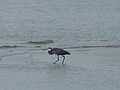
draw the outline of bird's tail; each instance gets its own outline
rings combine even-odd
[[[70,55],[69,51],[68,53],[67,51],[66,54]]]

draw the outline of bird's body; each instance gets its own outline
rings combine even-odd
[[[58,48],[53,48],[52,51],[54,54],[59,55],[63,55],[70,54],[70,53],[62,49]]]
[[[58,56],[58,60],[54,62],[54,64],[58,61],[59,61],[59,55],[62,55],[63,57],[63,60],[62,65],[64,62],[65,56],[63,55],[68,55],[66,54],[70,55],[70,53],[69,52],[59,48],[53,48],[49,47],[48,49],[49,49],[48,53],[51,55],[55,54],[56,55]]]

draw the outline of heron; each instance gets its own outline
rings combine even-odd
[[[57,61],[53,62],[53,64],[54,64],[59,61],[59,55],[62,55],[63,59],[62,64],[64,63],[65,57],[64,55],[70,55],[70,52],[64,50],[60,48],[53,48],[49,47],[48,49],[48,53],[51,55],[53,55],[53,54],[57,55],[58,58]]]

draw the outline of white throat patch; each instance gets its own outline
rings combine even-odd
[[[50,49],[48,49],[48,51],[53,51]]]

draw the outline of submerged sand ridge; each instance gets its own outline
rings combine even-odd
[[[8,45],[2,45],[4,46],[0,46],[0,49],[5,48],[14,48],[21,47],[23,46],[19,46],[15,45],[14,46]]]
[[[36,44],[35,45],[47,44],[54,43],[54,40],[45,40],[43,41],[29,41],[25,43],[30,44],[34,44],[32,45]],[[0,50],[1,49],[5,48],[3,49],[8,48],[15,48],[19,47],[17,48],[22,47],[28,47],[24,45],[26,44],[22,43],[18,46],[19,45],[4,45],[0,46]],[[40,47],[39,45],[38,47]],[[20,45],[21,45],[21,46],[20,47]]]
[[[70,47],[66,47],[62,49],[70,49],[83,48],[120,48],[120,45],[107,45],[95,46],[89,45],[91,46],[77,46],[73,47],[75,46]],[[21,46],[13,45],[15,46],[7,45],[2,45],[4,46],[0,46],[0,49],[5,48],[12,48],[23,47],[25,46]],[[47,44],[48,42],[47,43],[45,42],[41,43],[41,41],[36,42],[30,41],[26,43],[35,44]],[[45,49],[40,49],[43,50],[47,50]],[[51,42],[50,41],[50,43],[51,43]],[[39,47],[39,46],[38,45],[38,47]]]
[[[31,44],[45,44],[54,43],[54,40],[45,40],[43,41],[29,41],[26,43]]]

